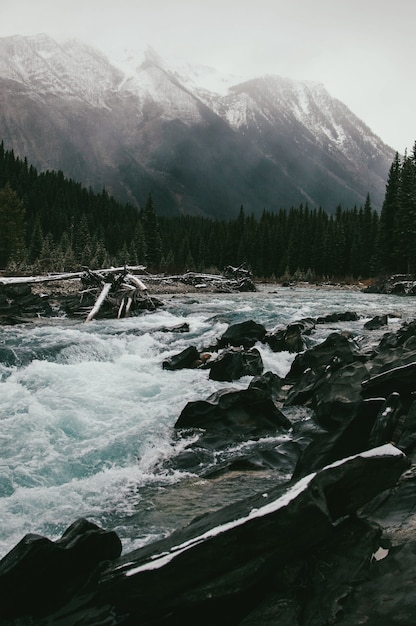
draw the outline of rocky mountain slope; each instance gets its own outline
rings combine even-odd
[[[121,201],[141,205],[151,191],[158,210],[166,214],[188,213],[224,217],[235,216],[243,203],[247,212],[261,213],[264,209],[276,210],[307,202],[311,207],[320,206],[332,213],[340,202],[343,207],[361,206],[368,191],[374,207],[380,207],[384,196],[386,176],[395,153],[343,104],[331,97],[322,85],[267,76],[236,84],[221,93],[201,84],[200,75],[191,68],[170,67],[151,50],[128,71],[112,63],[98,51],[78,42],[59,44],[45,34],[31,37],[16,36],[0,39],[0,139],[19,156],[25,157],[40,170],[59,169],[67,175],[99,191],[103,186]]]

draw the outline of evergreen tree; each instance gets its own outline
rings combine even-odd
[[[409,272],[415,271],[416,251],[416,147],[416,143],[412,156],[405,155],[402,165],[399,194],[399,208],[396,223],[395,233],[396,239],[396,253],[398,258],[401,259],[400,271]]]
[[[162,250],[162,245],[160,235],[158,218],[154,206],[150,192],[147,201],[143,211],[143,225],[146,250],[146,259],[150,266],[156,268],[160,262]]]
[[[379,233],[377,243],[377,255],[379,270],[387,272],[394,272],[397,268],[397,249],[396,236],[398,232],[397,216],[399,207],[399,200],[401,173],[401,162],[398,152],[396,152],[394,160],[390,168],[386,185],[386,189],[385,196],[381,211],[380,218]]]
[[[37,214],[35,221],[31,234],[30,238],[28,260],[29,264],[33,264],[40,256],[43,244],[43,235],[39,217]]]
[[[138,264],[145,264],[147,257],[147,252],[145,235],[144,228],[142,221],[138,220],[135,227],[134,232],[133,238],[131,243],[131,247],[132,255],[136,260],[135,262]]]
[[[8,181],[0,192],[0,267],[6,267],[9,262],[13,260],[16,263],[22,262],[26,255],[25,246],[25,207],[23,203],[16,192],[12,188]]]
[[[361,258],[361,275],[368,278],[371,274],[371,265],[375,249],[376,234],[374,231],[374,226],[373,213],[371,205],[370,195],[368,193],[362,213],[360,210],[361,224],[361,239],[362,243]]]

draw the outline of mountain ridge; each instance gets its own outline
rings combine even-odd
[[[119,200],[141,206],[150,191],[159,211],[166,214],[197,214],[225,218],[235,216],[241,206],[254,213],[307,203],[333,212],[338,204],[345,206],[362,205],[368,192],[375,208],[380,207],[384,196],[386,177],[395,153],[341,102],[331,97],[322,84],[267,75],[237,83],[218,93],[202,87],[199,74],[203,71],[214,81],[207,68],[191,70],[170,66],[150,49],[143,62],[132,60],[130,70],[122,69],[100,52],[83,43],[72,41],[59,44],[46,34],[29,37],[16,36],[0,39],[0,139],[19,156],[26,157],[38,170],[57,169],[95,190],[104,187]]]

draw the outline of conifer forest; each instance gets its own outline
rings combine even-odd
[[[0,144],[0,268],[12,273],[31,273],[76,271],[86,266],[92,268],[144,264],[151,272],[180,273],[186,271],[210,272],[221,271],[225,266],[246,264],[256,278],[281,280],[364,279],[389,273],[413,273],[416,269],[416,142],[412,152],[401,157],[397,152],[388,174],[384,201],[380,213],[373,209],[369,193],[362,207],[335,207],[332,213],[305,205],[281,209],[275,213],[265,208],[260,218],[246,212],[243,204],[236,208],[235,218],[226,220],[191,215],[163,216],[163,207],[154,206],[150,190],[142,208],[118,203],[105,189],[97,193],[64,176],[62,172],[48,171],[40,173],[31,165]]]

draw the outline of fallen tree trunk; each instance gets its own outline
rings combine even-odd
[[[88,322],[92,320],[96,315],[100,309],[108,294],[109,293],[112,286],[112,283],[105,283],[103,288],[97,299],[95,304],[93,308],[92,308],[85,321]]]
[[[87,269],[82,270],[84,271],[52,274],[33,276],[20,276],[0,277],[0,285],[10,285],[25,284],[42,283],[75,279],[82,279],[86,271],[91,272]],[[142,271],[146,269],[145,266],[139,265],[141,266],[126,266],[114,268],[114,267],[100,270],[98,271],[104,275],[108,275],[117,274],[124,271]]]

